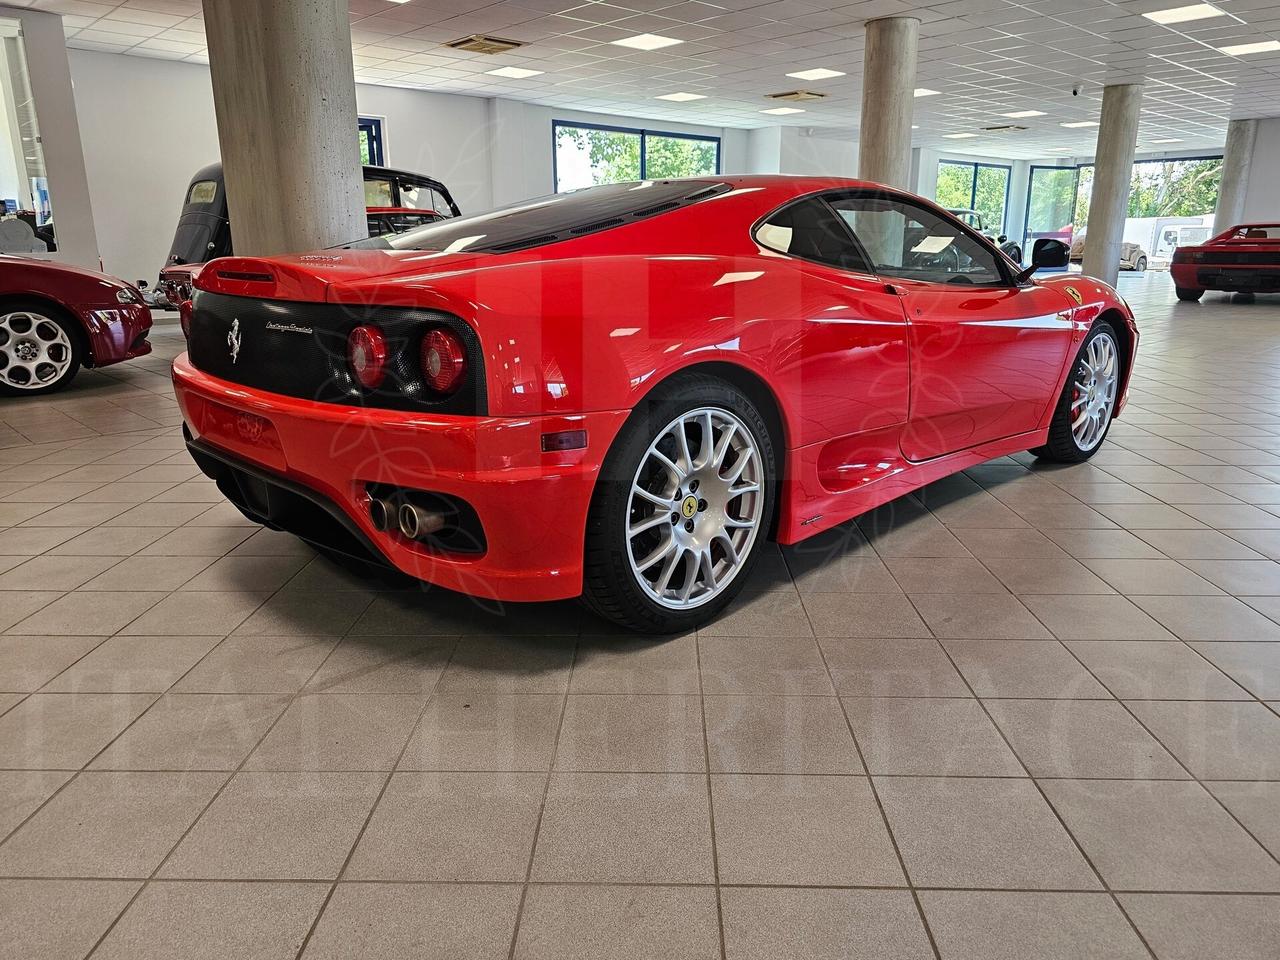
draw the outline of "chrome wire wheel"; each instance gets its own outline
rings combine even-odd
[[[1090,340],[1073,373],[1071,401],[1072,435],[1081,452],[1091,451],[1101,442],[1106,433],[1114,410],[1118,384],[1119,363],[1116,343],[1109,332],[1102,331]]]
[[[0,383],[19,390],[34,390],[46,387],[60,380],[67,372],[73,361],[73,350],[68,334],[60,324],[41,314],[27,311],[15,311],[0,316]]]
[[[764,503],[764,467],[755,437],[743,421],[731,411],[716,407],[704,407],[685,412],[666,425],[649,445],[632,480],[628,504],[626,537],[628,557],[633,575],[648,596],[667,609],[682,610],[701,606],[720,596],[739,573],[752,550],[761,525]]]

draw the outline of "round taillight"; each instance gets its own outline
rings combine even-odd
[[[426,384],[433,391],[446,394],[455,390],[461,382],[465,372],[466,360],[464,347],[458,337],[448,330],[438,328],[430,331],[424,336],[421,352],[421,362]]]
[[[386,341],[382,333],[375,327],[363,325],[352,330],[348,342],[348,357],[351,368],[359,383],[366,389],[375,389],[381,384],[385,376],[387,353]]]

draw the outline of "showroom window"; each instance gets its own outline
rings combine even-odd
[[[720,172],[720,138],[635,129],[553,121],[553,158],[555,190],[561,192],[602,184],[642,180],[715,175]]]
[[[358,117],[358,131],[361,159],[361,163],[365,165],[385,166],[384,154],[383,120],[379,118],[369,117]]]
[[[20,21],[0,17],[0,130],[4,132],[0,140],[0,216],[0,253],[40,253],[56,251],[52,207],[42,142],[29,77],[25,45]]]
[[[935,198],[936,202],[945,208],[977,211],[981,218],[981,229],[985,232],[999,234],[1005,233],[1006,215],[1011,170],[1010,166],[973,162],[944,161],[939,162]],[[977,229],[980,224],[970,223]]]

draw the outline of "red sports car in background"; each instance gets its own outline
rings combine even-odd
[[[100,367],[141,356],[152,352],[147,336],[153,320],[137,288],[104,274],[53,262],[0,255],[0,393],[29,395],[54,391],[68,384],[81,366]]]
[[[1184,301],[1199,301],[1206,290],[1234,292],[1240,300],[1251,301],[1255,293],[1280,293],[1280,223],[1254,223],[1234,226],[1200,245],[1177,247],[1170,266],[1178,299]]]
[[[926,200],[864,182],[750,175],[600,186],[305,256],[214,260],[197,277],[188,350],[172,372],[192,456],[246,515],[334,551],[375,559],[430,582],[476,595],[519,602],[583,596],[594,610],[632,629],[668,633],[714,617],[743,585],[767,537],[793,543],[946,475],[993,457],[1030,449],[1049,460],[1082,461],[1097,451],[1123,401],[1138,339],[1132,313],[1111,288],[1085,277],[1063,276],[1036,283],[978,233]],[[1043,265],[1065,265],[1067,247],[1042,239],[1033,258]]]

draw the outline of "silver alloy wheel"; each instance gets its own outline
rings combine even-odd
[[[62,326],[42,314],[26,311],[17,311],[0,316],[0,379],[5,385],[18,389],[38,389],[49,385],[60,379],[71,365],[73,353],[70,339]]]
[[[664,426],[647,449],[633,478],[628,505],[626,540],[631,569],[642,589],[655,601],[668,609],[689,609],[705,604],[721,594],[742,568],[760,529],[764,502],[764,467],[755,439],[745,423],[731,411],[716,407],[703,407],[683,414]]]
[[[1071,409],[1073,437],[1079,449],[1084,453],[1094,449],[1102,440],[1113,414],[1118,384],[1118,353],[1115,341],[1109,333],[1101,332],[1091,340],[1073,372]]]

